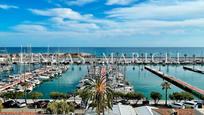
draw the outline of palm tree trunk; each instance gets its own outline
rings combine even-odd
[[[100,107],[98,106],[100,106],[98,102],[96,109],[97,113],[97,115],[100,115]]]
[[[26,105],[27,103],[27,93],[25,89],[24,91],[24,98]]]
[[[105,115],[105,111],[103,107],[103,115]]]
[[[165,92],[166,94],[165,106],[166,104],[167,106],[167,87]]]

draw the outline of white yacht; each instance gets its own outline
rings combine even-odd
[[[39,80],[47,80],[51,77],[42,75],[40,77],[39,75]]]

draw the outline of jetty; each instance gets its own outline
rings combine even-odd
[[[166,74],[158,70],[151,68],[147,66],[145,66],[145,69],[156,75],[165,80],[184,90],[190,93],[191,93],[197,97],[201,99],[203,99],[204,97],[204,90],[200,89],[185,82],[181,80],[177,79],[174,77]]]
[[[204,70],[198,69],[200,68],[196,68],[188,67],[184,66],[183,68],[184,70],[188,70],[194,72],[204,74]]]

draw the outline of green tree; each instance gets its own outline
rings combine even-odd
[[[1,96],[4,100],[7,99],[14,99],[15,100],[19,98],[23,97],[24,93],[23,95],[23,92],[5,92],[1,94]]]
[[[151,92],[150,96],[154,101],[155,104],[158,104],[159,100],[163,97],[162,96],[159,92]]]
[[[140,93],[134,92],[130,92],[126,94],[125,97],[127,100],[131,100],[129,99],[134,100],[136,100],[136,105],[139,101],[140,100],[144,98],[144,95]]]
[[[13,94],[10,92],[3,92],[5,93],[1,93],[1,97],[5,100],[4,101],[7,99],[13,98]]]
[[[113,94],[114,100],[115,98],[117,102],[118,98],[124,98],[125,96],[125,94],[121,92],[114,92]]]
[[[126,94],[125,93],[124,97],[127,101],[128,100],[134,99],[135,95],[135,93],[134,92],[130,92]]]
[[[84,106],[87,106],[88,100],[88,96],[89,96],[88,92],[84,91],[86,90],[79,89],[77,92],[77,94],[82,98],[82,102],[86,105]]]
[[[47,107],[47,112],[51,114],[57,114],[57,108],[58,110],[57,106],[58,108],[58,103],[54,101],[50,103],[49,103]]]
[[[181,94],[183,98],[183,100],[189,100],[190,101],[194,99],[193,95],[187,92],[181,92]]]
[[[50,98],[55,99],[55,100],[58,99],[67,99],[68,97],[69,96],[63,93],[57,92],[51,92],[50,94]]]
[[[179,101],[180,102],[182,100],[193,100],[194,99],[193,95],[187,92],[174,92],[174,93],[169,95],[169,98],[173,100]]]
[[[23,95],[23,92],[17,92],[13,93],[13,99],[15,99],[15,100],[20,98],[23,97],[24,93]]]
[[[174,93],[173,93],[175,100],[181,102],[179,101],[183,100],[183,96],[180,94],[182,93],[176,92]]]
[[[140,100],[144,99],[144,95],[140,93],[138,93],[135,95],[136,105],[139,101]]]
[[[182,94],[178,92],[175,92],[169,95],[170,100],[171,99],[179,102],[184,99],[183,95]]]
[[[165,83],[164,81],[161,85],[163,90],[165,90],[165,105],[167,105],[167,100],[168,94],[167,93],[168,89],[171,89],[170,84],[171,86],[171,84],[165,81]]]
[[[90,79],[86,82],[85,82],[83,91],[88,92],[87,100],[90,100],[91,102],[91,103],[89,107],[96,108],[96,113],[99,115],[100,115],[101,111],[104,114],[105,109],[112,109],[113,92],[111,87],[107,84],[106,83],[105,79],[103,79],[103,78],[99,76],[95,76],[96,79]]]
[[[48,104],[47,109],[48,113],[53,114],[69,114],[70,112],[74,112],[74,105],[71,103],[67,103],[66,101],[62,100],[58,102],[54,101]]]
[[[173,94],[169,94],[169,99],[174,100],[175,100],[175,98]]]
[[[43,94],[39,92],[32,92],[30,95],[31,99],[32,97],[33,102],[34,102],[38,99],[43,96]]]

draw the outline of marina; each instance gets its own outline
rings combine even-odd
[[[12,55],[4,54],[0,54],[0,56],[4,61],[1,65],[5,64],[13,66],[14,71],[21,71],[25,64],[26,72],[20,72],[22,73],[17,72],[22,79],[15,83],[17,84],[24,80],[22,76],[27,75],[25,76],[30,77],[35,78],[36,73],[38,75],[37,80],[42,81],[48,81],[39,84],[41,85],[35,85],[31,90],[41,92],[44,94],[43,98],[50,98],[49,95],[50,92],[58,91],[66,93],[77,91],[76,90],[80,82],[80,81],[87,77],[86,75],[90,74],[90,67],[94,64],[100,66],[104,64],[110,66],[117,64],[120,69],[121,73],[119,75],[123,76],[125,80],[131,84],[131,90],[143,93],[148,99],[149,97],[150,91],[158,91],[164,93],[161,89],[158,84],[161,84],[162,80],[155,78],[153,74],[149,74],[145,69],[145,65],[149,65],[158,68],[158,70],[164,71],[173,75],[176,68],[179,69],[180,73],[185,73],[188,71],[184,71],[182,65],[187,65],[190,67],[198,67],[202,68],[202,57],[190,57],[186,58],[181,56],[180,58],[176,57],[165,57],[165,55],[161,56],[156,56],[152,57],[151,55],[147,55],[146,57],[141,55],[138,57],[130,55],[126,58],[123,53],[118,54],[112,53],[116,55],[111,56],[111,54],[105,57],[103,53],[99,55],[95,55],[90,53],[48,53],[43,53],[12,53]],[[62,73],[61,73],[60,77],[52,77],[55,72],[51,71],[53,68],[55,69],[61,66],[70,68]],[[177,87],[173,86],[170,92],[182,91],[183,90]],[[9,78],[9,74],[5,74],[6,72],[1,72],[1,78]],[[201,83],[197,83],[198,87],[202,89],[204,87]],[[37,68],[31,71],[29,68],[33,66],[38,66]],[[155,82],[149,82],[147,77]],[[194,80],[189,82],[187,79],[188,84],[195,81]],[[177,75],[174,76],[182,77],[183,75]],[[186,79],[182,79],[181,78],[185,83]],[[9,91],[13,91],[12,87]],[[11,69],[10,73],[13,73]],[[28,75],[32,73],[34,75]],[[192,76],[197,76],[196,72],[195,75]],[[2,89],[8,89],[6,87]],[[190,77],[189,75],[185,78]],[[65,86],[68,88],[63,88]],[[46,76],[50,75],[50,77]]]
[[[106,83],[110,85],[113,89],[114,92],[118,92],[127,94],[127,93],[135,91],[133,90],[133,86],[125,79],[125,71],[126,73],[125,68],[127,67],[120,67],[116,64],[112,64],[114,65],[107,65],[109,66],[102,65],[100,66],[92,65],[88,67],[88,72],[86,76],[85,74],[85,77],[81,80],[79,85],[78,86],[79,89],[83,89],[84,87],[85,82],[89,80],[90,79],[97,79],[98,76],[101,76],[102,71],[104,70],[104,76],[106,76],[105,81],[106,79]]]
[[[39,85],[43,82],[51,79],[57,77],[61,76],[62,74],[63,73],[68,70],[68,66],[58,65],[57,67],[55,66],[48,66],[33,70],[33,71],[23,73],[15,75],[8,75],[10,76],[6,79],[1,81],[0,91],[1,93],[6,92],[12,91],[15,92],[24,92],[26,90],[27,92],[31,92],[34,88],[35,86]],[[23,86],[24,83],[28,84],[26,85],[28,86]]]
[[[0,22],[2,22],[0,28],[0,115],[14,114],[25,115],[42,115],[46,114],[53,115],[204,115],[204,41],[203,37],[204,23],[204,0],[39,0],[0,0]]]

